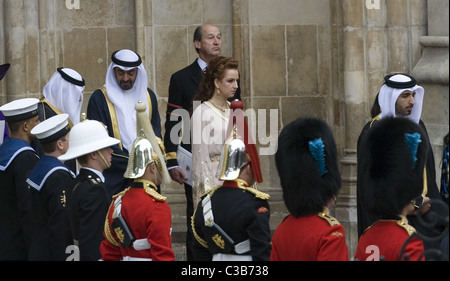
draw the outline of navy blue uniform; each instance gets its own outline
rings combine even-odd
[[[31,233],[29,216],[30,196],[30,191],[27,186],[26,181],[28,174],[38,161],[39,159],[36,153],[26,141],[14,138],[8,139],[0,146],[0,225],[1,229],[0,234],[0,260],[28,260],[28,251],[31,240]]]
[[[31,172],[27,180],[31,193],[31,205],[33,212],[33,239],[29,255],[29,260],[54,261],[64,261],[66,258],[66,247],[73,244],[70,232],[66,208],[66,201],[67,193],[75,177],[75,175],[64,165],[57,158],[44,155],[35,166]]]
[[[222,187],[215,189],[213,188],[209,193],[211,197],[211,204],[214,217],[214,223],[218,225],[234,242],[234,244],[229,243],[222,233],[218,232],[214,227],[205,226],[204,211],[208,212],[200,201],[193,217],[193,232],[196,239],[192,248],[193,255],[195,260],[212,260],[213,255],[221,253],[235,255],[250,255],[253,261],[268,261],[270,257],[271,247],[270,242],[271,236],[269,223],[270,213],[269,205],[267,201],[268,195],[251,188],[238,186],[240,185],[233,181],[225,181]],[[250,242],[250,251],[242,253],[236,253],[234,246],[247,240]]]
[[[103,231],[105,220],[109,206],[111,202],[111,198],[107,194],[105,186],[94,172],[84,168],[82,168],[74,181],[67,198],[67,206],[70,226],[75,245],[79,247],[81,261],[95,261],[101,259],[100,249],[100,245],[103,239]]]

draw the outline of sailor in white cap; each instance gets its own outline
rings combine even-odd
[[[31,131],[38,139],[41,144],[44,154],[31,171],[26,181],[31,191],[31,203],[33,214],[33,238],[29,253],[29,260],[53,261],[55,260],[64,261],[66,257],[65,251],[67,246],[72,245],[71,237],[67,219],[66,208],[66,195],[76,175],[57,158],[68,150],[70,129],[68,114],[60,114],[49,118],[39,124]]]
[[[112,163],[112,167],[105,172],[105,178],[107,178],[107,188],[108,192],[111,196],[123,190],[126,180],[123,176],[127,166],[127,162],[129,154],[129,148],[137,136],[136,127],[136,112],[134,106],[140,101],[147,102],[147,112],[156,136],[161,139],[161,122],[155,93],[148,88],[147,74],[143,65],[141,57],[132,50],[125,49],[114,52],[111,57],[112,61],[107,71],[105,85],[93,93],[89,101],[87,111],[87,118],[91,120],[96,120],[100,121],[107,126],[109,135],[122,141],[118,146],[113,147],[114,151]]]
[[[31,134],[31,130],[39,123],[38,112],[37,107],[39,100],[34,98],[27,98],[13,101],[0,107],[0,111],[4,114],[10,133],[10,138],[6,139],[0,147],[0,225],[2,230],[0,232],[0,260],[27,260],[31,233],[29,217],[29,212],[30,192],[26,183],[26,179],[29,172],[34,166],[38,162],[39,158],[30,144],[35,137]]]
[[[367,133],[375,122],[387,117],[406,118],[415,123],[420,125],[428,137],[425,123],[421,120],[421,116],[424,94],[424,88],[418,85],[414,77],[406,74],[397,73],[385,76],[383,84],[378,94],[378,102],[374,104],[379,106],[379,111],[377,115],[365,125],[358,139],[357,151],[358,153],[358,163],[360,163],[366,148],[360,145],[363,135]],[[416,202],[416,208],[425,205],[421,209],[422,213],[426,211],[430,208],[430,200],[441,200],[436,182],[434,155],[428,138],[426,138],[426,144],[428,151],[424,174],[427,174],[424,178],[422,198]],[[374,222],[374,218],[369,215],[365,207],[361,204],[362,184],[361,185],[362,176],[360,176],[362,172],[358,168],[358,173],[357,194],[358,198],[357,202],[358,216],[358,235],[361,236],[365,229]],[[413,226],[422,234],[430,230],[428,229],[423,229],[416,223],[417,219],[414,215],[407,218]]]
[[[111,199],[106,192],[105,179],[102,173],[111,166],[112,154],[113,150],[111,146],[117,145],[120,141],[109,136],[105,126],[99,122],[94,120],[88,120],[75,124],[70,133],[69,142],[69,150],[58,158],[62,161],[76,158],[81,167],[79,173],[73,182],[67,195],[67,206],[69,222],[74,244],[78,246],[80,251],[80,260],[97,260],[101,258],[99,247],[103,237],[103,232],[104,222]]]

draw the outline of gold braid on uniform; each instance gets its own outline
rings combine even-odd
[[[122,196],[132,188],[130,187],[129,187],[125,189],[119,193],[118,193],[114,195],[113,195],[112,199],[116,199],[117,197],[122,195]]]
[[[398,225],[406,230],[409,236],[410,236],[416,232],[415,228],[413,226],[409,225],[407,219],[404,217],[402,217],[401,220],[397,220],[397,225]]]
[[[194,211],[193,215],[191,218],[191,227],[195,238],[199,243],[201,245],[206,248],[208,248],[207,242],[199,236],[195,230],[194,220],[197,209],[197,207]],[[202,198],[208,194],[210,194],[211,197],[215,191],[221,187],[223,186],[219,185],[214,187],[210,190],[205,192],[201,195],[201,199]]]
[[[266,193],[260,191],[256,189],[249,187],[244,187],[246,188],[239,187],[239,188],[249,192],[255,195],[255,197],[261,199],[266,200],[270,199],[270,195]]]
[[[144,188],[145,192],[152,197],[157,201],[165,202],[167,199],[168,198],[160,194],[156,191],[157,188],[153,182],[147,180],[141,179],[136,179],[133,181],[142,183]]]
[[[330,225],[331,226],[340,225],[339,221],[335,218],[330,215],[329,215],[327,207],[326,209],[325,207],[323,211],[318,213],[318,216],[321,218],[326,220]]]
[[[371,119],[370,124],[370,128],[371,128],[374,122],[380,120],[381,120],[381,114],[378,115]]]
[[[205,248],[208,248],[208,246],[207,242],[200,237],[197,233],[195,229],[194,220],[196,213],[197,209],[195,209],[192,217],[191,218],[191,226],[193,234],[195,238],[198,242],[199,244]]]
[[[115,239],[111,232],[110,226],[108,218],[105,219],[104,232],[106,237],[109,242],[113,245],[117,247],[120,247],[120,245],[118,241],[116,240]]]
[[[210,194],[211,197],[215,191],[222,187],[223,186],[219,185],[217,186],[216,186],[207,191],[206,191],[202,194],[201,194],[200,198],[202,198],[208,194]]]
[[[117,247],[120,247],[120,243],[115,239],[113,234],[112,234],[108,217],[109,211],[110,210],[108,210],[105,221],[104,228],[104,232],[107,240],[113,245]],[[113,200],[117,198],[118,196],[123,195],[128,191],[130,190],[130,187],[127,188],[121,192],[115,195],[112,196]],[[110,206],[109,209],[110,209],[113,207],[114,201],[113,201]]]
[[[238,179],[232,180],[237,183],[238,188],[246,191],[253,194],[257,198],[261,199],[266,200],[270,199],[270,195],[266,193],[260,191],[254,188],[250,187],[249,187],[247,182],[241,179],[237,178]]]

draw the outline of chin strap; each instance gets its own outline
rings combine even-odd
[[[102,153],[99,151],[97,151],[97,153],[100,157],[108,169],[109,168],[111,167],[111,164],[107,161],[106,160]]]

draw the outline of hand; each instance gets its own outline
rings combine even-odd
[[[421,213],[423,214],[429,211],[431,207],[431,199],[428,197],[424,197],[424,199],[422,203],[422,205],[420,209]]]
[[[421,207],[418,209],[414,209],[414,207],[409,210],[408,211],[408,215],[419,215],[418,211],[419,212],[420,210],[420,214],[423,214],[429,211],[431,207],[431,199],[428,197],[424,197],[423,201],[422,202]],[[413,206],[412,203],[411,206]]]
[[[183,184],[187,179],[187,177],[185,173],[181,167],[176,167],[174,168],[169,170],[169,173],[173,181],[175,181],[179,183],[179,184]]]

